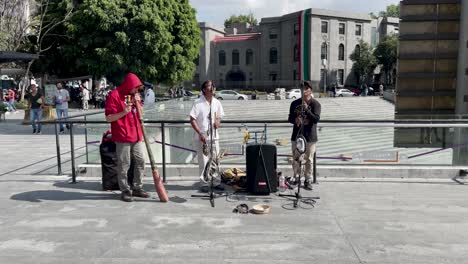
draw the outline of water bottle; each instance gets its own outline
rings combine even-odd
[[[285,178],[283,174],[282,176],[282,172],[278,172],[278,178],[279,188],[279,192],[283,192],[287,190],[287,186],[285,182]]]

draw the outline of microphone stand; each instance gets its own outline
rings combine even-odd
[[[210,102],[209,121],[209,129],[208,129],[210,136],[210,150],[208,162],[205,166],[203,173],[207,173],[206,170],[210,170],[211,168],[211,164],[213,161],[213,154],[214,150],[213,145],[213,131],[212,112],[212,108],[213,98],[211,104]],[[208,195],[191,195],[191,197],[204,197],[209,198],[211,206],[211,207],[215,207],[215,203],[214,201],[215,197],[214,186],[214,178],[212,174],[211,177],[210,182],[209,186],[210,186],[209,190]],[[219,163],[217,169],[217,174],[220,175],[219,170]]]
[[[302,137],[304,140],[305,145],[306,143],[305,149],[306,148],[304,152],[300,152],[298,148],[296,147],[295,151],[298,151],[300,154],[297,161],[299,162],[300,170],[299,178],[298,182],[297,191],[293,194],[279,194],[280,197],[291,197],[295,199],[288,199],[292,201],[292,208],[289,208],[286,204],[282,206],[284,209],[293,210],[297,209],[299,207],[305,209],[312,209],[310,208],[302,207],[300,203],[306,204],[313,208],[315,204],[317,199],[321,199],[318,196],[312,197],[301,196],[301,179],[304,175],[304,168],[305,164],[303,162],[305,153],[307,150],[307,142],[303,135],[304,131],[304,127],[305,111],[304,102],[302,102],[300,111],[301,121],[300,127],[298,133],[296,137],[296,145],[298,139]],[[301,97],[304,101],[304,85],[301,88]],[[314,152],[314,184],[315,182],[315,154]],[[293,158],[294,160],[294,153]]]

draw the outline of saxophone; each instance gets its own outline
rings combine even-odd
[[[226,152],[225,150],[221,150],[217,155],[212,150],[212,154],[205,166],[203,173],[203,182],[208,183],[213,179],[219,178],[221,174],[220,171],[220,166],[219,168],[220,163]]]

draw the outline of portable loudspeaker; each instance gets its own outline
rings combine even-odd
[[[278,181],[276,169],[277,167],[277,151],[275,145],[267,144],[249,144],[246,149],[246,160],[247,182],[247,191],[254,194],[262,194],[266,195],[270,194],[268,184],[270,184],[271,192],[277,192]]]

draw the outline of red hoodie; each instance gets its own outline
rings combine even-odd
[[[138,113],[135,106],[133,106],[132,111],[123,117],[111,123],[112,139],[114,142],[125,143],[134,143],[142,141],[142,131]],[[126,76],[122,84],[109,94],[106,100],[105,114],[106,116],[123,112],[126,105],[125,102],[125,95],[129,95],[130,91],[143,84],[142,83],[139,78],[133,73],[126,74]]]

